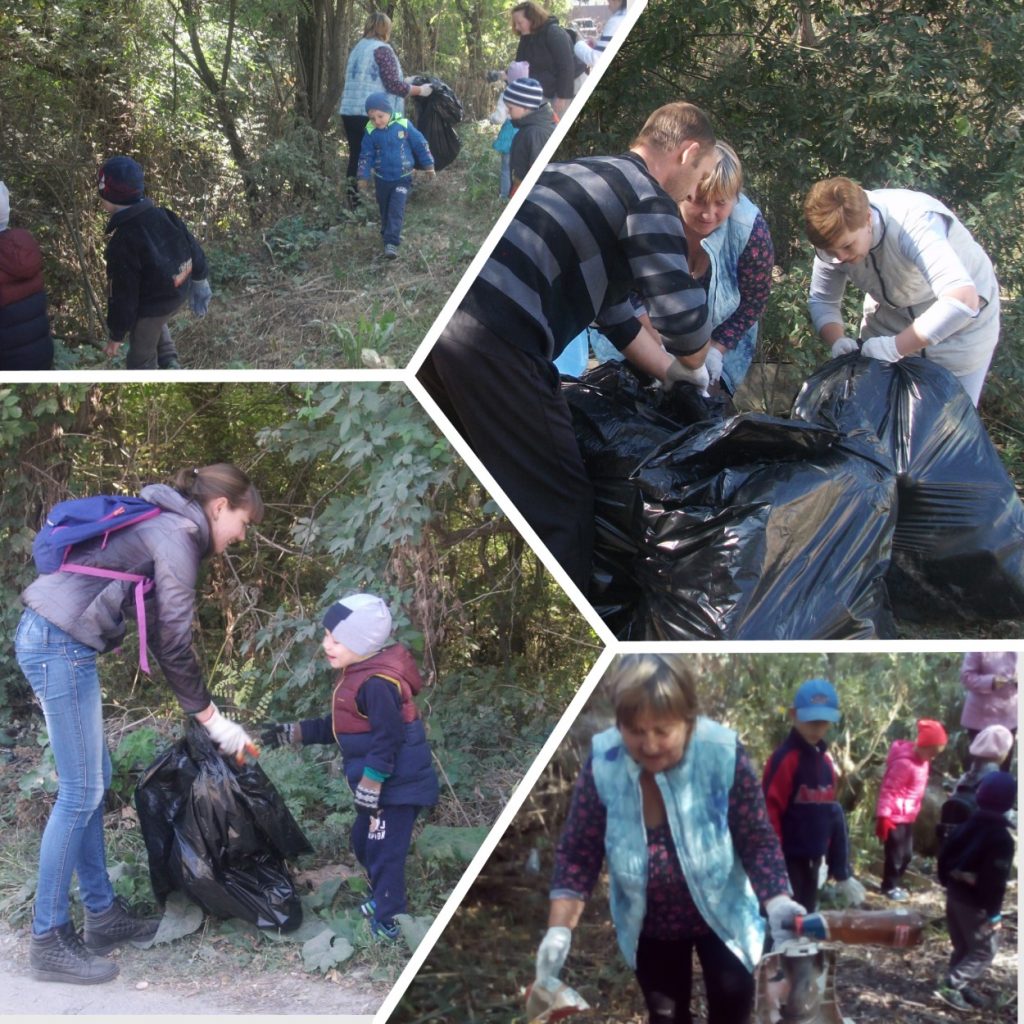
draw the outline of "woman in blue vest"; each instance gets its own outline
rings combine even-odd
[[[339,111],[347,139],[349,157],[347,170],[348,194],[351,203],[358,201],[357,170],[360,149],[367,125],[365,102],[372,93],[384,91],[394,97],[393,112],[401,116],[404,112],[404,101],[407,96],[429,96],[432,90],[431,84],[413,85],[403,79],[403,73],[398,57],[389,42],[393,23],[385,13],[375,12],[367,19],[362,37],[349,54]]]
[[[717,141],[718,160],[714,168],[700,183],[694,193],[679,205],[688,244],[691,274],[703,285],[708,293],[713,329],[706,365],[713,385],[718,378],[730,396],[734,395],[750,366],[755,352],[760,319],[765,311],[771,286],[774,251],[770,232],[761,211],[742,191],[743,180],[741,164],[735,151],[726,143]]]
[[[557,850],[548,928],[537,955],[537,984],[552,989],[570,951],[571,935],[607,857],[611,911],[621,953],[637,975],[652,1022],[689,1024],[693,952],[700,958],[707,995],[709,1024],[742,1024],[750,1019],[754,996],[753,971],[762,954],[765,938],[764,908],[775,944],[793,937],[790,919],[806,911],[792,899],[784,859],[766,812],[757,774],[735,732],[697,713],[696,683],[681,655],[621,655],[606,676],[618,724],[594,737],[592,752],[576,784],[570,810]]]

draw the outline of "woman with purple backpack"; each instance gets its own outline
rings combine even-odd
[[[102,955],[127,942],[145,946],[155,933],[158,921],[135,918],[115,894],[107,871],[103,835],[103,800],[111,778],[111,761],[104,737],[97,656],[118,647],[126,633],[126,613],[140,607],[140,663],[149,668],[144,659],[147,619],[152,650],[182,709],[200,722],[223,753],[240,759],[258,750],[242,726],[221,715],[207,689],[191,639],[196,583],[201,560],[245,538],[246,527],[263,519],[263,500],[246,475],[234,465],[225,463],[180,470],[170,483],[145,486],[140,496],[153,507],[123,529],[107,524],[63,554],[54,571],[42,571],[21,595],[25,608],[15,636],[16,658],[43,709],[59,782],[58,795],[43,833],[30,948],[30,968],[35,979],[89,985],[115,978],[119,967]],[[71,919],[69,893],[75,872],[84,908],[84,937],[78,934]],[[40,532],[55,536],[52,522]]]

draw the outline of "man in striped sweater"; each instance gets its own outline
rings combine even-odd
[[[678,202],[690,195],[714,162],[714,137],[706,115],[694,105],[677,101],[653,112],[627,154],[551,164],[542,174],[418,372],[421,381],[576,584],[585,591],[590,574],[593,537],[593,496],[552,361],[577,334],[594,321],[628,360],[669,387],[682,379],[707,386],[703,365],[711,328],[704,291],[690,275]],[[629,300],[631,290],[642,297],[657,335],[639,324]]]

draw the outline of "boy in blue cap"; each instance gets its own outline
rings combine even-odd
[[[365,105],[369,120],[361,147],[357,172],[360,188],[368,187],[372,178],[381,217],[385,259],[395,259],[398,254],[406,205],[413,181],[413,170],[419,169],[434,178],[434,161],[426,139],[406,118],[393,112],[391,96],[384,92],[375,92],[368,96]]]
[[[339,672],[333,694],[331,713],[321,718],[271,725],[261,736],[266,747],[339,743],[345,774],[354,795],[356,815],[351,834],[352,850],[370,878],[371,898],[361,907],[375,937],[395,941],[401,932],[395,916],[406,912],[405,864],[418,811],[437,802],[439,788],[424,725],[414,700],[424,683],[409,649],[390,640],[392,620],[387,604],[378,596],[359,592],[334,603],[325,614],[323,647],[328,663]]]
[[[205,316],[211,296],[205,253],[183,222],[169,210],[155,205],[145,194],[143,168],[129,156],[110,157],[98,172],[98,190],[103,208],[111,215],[107,225],[108,329],[110,340],[105,349],[106,356],[114,357],[127,335],[129,346],[126,365],[128,369],[179,369],[181,363],[166,323],[188,298],[196,316]]]
[[[769,818],[780,840],[795,899],[811,913],[816,910],[819,873],[823,860],[827,861],[829,875],[837,881],[840,893],[849,905],[861,904],[865,895],[864,888],[852,875],[849,863],[848,838],[844,814],[835,797],[836,772],[825,741],[828,728],[840,718],[838,693],[829,681],[822,679],[810,679],[798,688],[788,713],[792,727],[785,741],[772,753],[765,766],[762,782]]]

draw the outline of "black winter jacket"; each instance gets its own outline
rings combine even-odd
[[[121,341],[139,318],[168,316],[181,306],[187,294],[191,279],[204,280],[208,273],[205,255],[199,244],[181,220],[168,209],[157,207],[147,198],[114,214],[105,229],[110,236],[106,249],[108,288],[108,329],[112,340]]]
[[[557,98],[570,99],[574,96],[575,68],[575,58],[569,34],[559,25],[557,17],[550,17],[540,28],[520,38],[515,57],[516,61],[529,61],[530,76],[540,82],[546,99],[551,100]]]
[[[1014,856],[1014,843],[1006,818],[1002,815],[991,811],[979,810],[953,832],[940,851],[937,862],[939,881],[946,887],[950,896],[984,909],[990,918],[1000,913]],[[953,872],[963,872],[975,877],[974,882],[953,876]]]
[[[513,183],[516,187],[524,178],[553,132],[555,126],[553,112],[549,103],[545,102],[541,107],[524,116],[518,122],[513,122],[518,129],[513,138],[510,153],[510,165]]]

